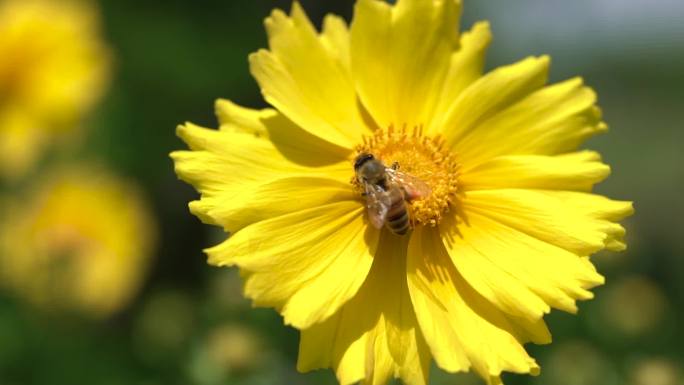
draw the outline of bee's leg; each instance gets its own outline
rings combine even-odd
[[[403,185],[402,187],[401,185],[400,190],[405,200],[409,202],[412,200],[412,196],[411,195],[408,191]]]
[[[399,169],[399,163],[395,161],[395,162],[392,163],[391,168],[396,171],[397,170]]]

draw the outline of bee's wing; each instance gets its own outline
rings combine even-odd
[[[387,175],[389,175],[392,182],[397,184],[409,195],[405,198],[409,200],[424,198],[430,195],[431,189],[425,182],[418,178],[406,173],[390,168],[386,170]]]
[[[391,207],[391,200],[389,195],[379,187],[371,184],[366,184],[365,186],[367,207],[370,221],[375,228],[380,229],[383,227],[390,207]]]

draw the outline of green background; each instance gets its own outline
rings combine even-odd
[[[90,135],[76,157],[102,159],[118,173],[135,179],[144,189],[159,223],[160,239],[153,266],[140,294],[128,308],[108,319],[96,322],[77,315],[42,312],[0,292],[0,385],[229,384],[335,384],[331,371],[296,374],[297,332],[283,325],[278,315],[270,309],[254,309],[240,296],[240,281],[235,271],[207,266],[201,250],[221,240],[221,232],[202,224],[187,211],[187,202],[197,196],[192,188],[176,179],[168,152],[185,147],[174,135],[175,125],[188,121],[214,128],[213,103],[219,96],[253,108],[265,106],[248,71],[247,54],[267,45],[261,21],[273,7],[289,8],[289,1],[180,1],[137,1],[101,0],[105,36],[115,54],[115,73],[111,88],[89,120]],[[463,27],[485,18],[491,21],[495,40],[489,50],[488,69],[544,52],[553,56],[551,79],[557,81],[581,74],[598,93],[611,132],[590,141],[587,146],[600,151],[614,174],[596,190],[613,198],[635,201],[636,215],[627,220],[629,250],[620,254],[601,254],[594,259],[607,280],[607,285],[596,289],[596,300],[580,304],[579,316],[554,311],[547,319],[555,341],[551,346],[528,346],[542,367],[542,377],[504,375],[507,384],[586,385],[684,385],[684,330],[684,240],[684,206],[681,201],[684,184],[684,119],[684,25],[678,15],[684,15],[684,3],[673,1],[533,1],[503,2],[466,0]],[[332,12],[351,18],[352,1],[301,1],[317,25],[325,13]],[[478,384],[481,380],[469,375],[452,376],[434,369],[431,384]],[[227,340],[238,352],[224,351]]]

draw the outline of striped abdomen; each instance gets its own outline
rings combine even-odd
[[[398,235],[403,235],[407,233],[410,228],[408,209],[404,196],[401,190],[395,187],[389,189],[388,193],[391,199],[391,205],[386,218],[386,225],[391,232]]]

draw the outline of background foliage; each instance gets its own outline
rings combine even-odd
[[[153,266],[140,293],[125,310],[105,320],[94,321],[85,316],[38,310],[7,293],[0,293],[0,385],[231,384],[334,384],[334,376],[328,371],[302,375],[295,372],[297,332],[283,325],[274,310],[254,309],[240,296],[240,281],[235,271],[207,266],[201,250],[222,238],[220,232],[200,224],[186,209],[196,192],[175,177],[168,152],[184,147],[174,134],[175,125],[187,121],[214,128],[213,101],[220,96],[251,107],[265,106],[247,67],[247,54],[267,44],[261,21],[273,7],[289,8],[289,1],[150,0],[140,1],[100,0],[105,36],[115,55],[114,77],[108,94],[88,120],[89,135],[76,154],[48,156],[46,162],[65,156],[77,160],[98,157],[119,173],[139,182],[160,224],[158,244]],[[684,385],[684,258],[684,207],[681,197],[684,186],[684,133],[682,117],[684,77],[684,3],[674,0],[653,2],[645,0],[519,1],[513,2],[465,1],[464,28],[481,19],[490,19],[495,39],[489,51],[489,69],[529,55],[547,53],[553,57],[551,77],[556,81],[580,74],[597,90],[611,133],[591,140],[589,147],[599,150],[615,171],[597,190],[614,198],[635,200],[636,215],[627,221],[629,249],[625,253],[600,255],[595,259],[608,284],[596,290],[596,300],[581,304],[579,317],[556,312],[547,317],[555,340],[551,346],[529,347],[543,368],[540,379],[507,375],[507,383],[561,385]],[[320,1],[301,1],[316,23],[329,11],[351,17],[352,0]],[[434,370],[432,384],[479,384],[479,380],[468,375],[449,376]]]

